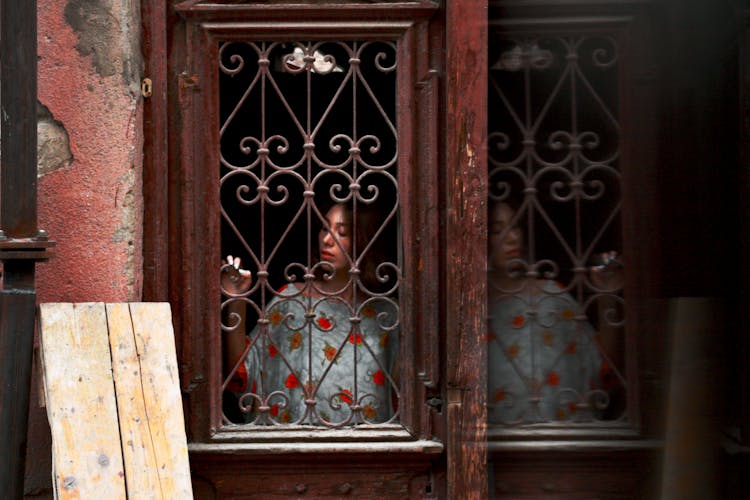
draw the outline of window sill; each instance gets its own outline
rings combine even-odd
[[[190,443],[187,448],[191,454],[228,454],[232,455],[243,454],[275,454],[279,455],[292,454],[324,453],[349,454],[405,454],[438,455],[444,451],[444,444],[438,440],[415,439],[405,431],[395,432],[358,431],[349,429],[332,431],[328,430],[319,432],[303,431],[236,432],[231,434],[231,440],[225,435],[205,443]]]
[[[556,439],[558,440],[514,441],[488,442],[488,452],[579,452],[583,453],[590,452],[633,451],[660,451],[664,446],[663,440],[647,439],[621,439],[599,440],[566,440]]]

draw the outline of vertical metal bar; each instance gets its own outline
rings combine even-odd
[[[2,189],[0,193],[2,227],[8,237],[34,237],[37,222],[36,191],[36,140],[36,100],[37,96],[36,71],[37,44],[36,39],[36,0],[20,2],[12,0],[2,0],[0,11],[0,101],[1,111],[0,140],[2,167]]]
[[[2,0],[0,7],[0,158],[1,162],[0,225],[5,233],[2,239],[32,238],[36,236],[37,213],[36,200],[36,106],[37,86],[36,0]],[[0,294],[0,425],[0,450],[3,450],[0,465],[0,489],[7,498],[22,498],[25,460],[30,377],[32,356],[35,302],[34,279],[35,261],[22,252],[4,255],[4,288]]]
[[[0,489],[7,499],[20,499],[23,495],[30,379],[33,339],[34,315],[36,296],[33,289],[33,274],[34,262],[28,261],[19,261],[20,265],[16,266],[5,263],[4,290],[0,291],[0,450],[4,450],[0,459]]]

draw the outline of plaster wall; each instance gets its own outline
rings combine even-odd
[[[142,285],[142,238],[143,216],[142,181],[142,107],[140,91],[142,60],[140,48],[140,5],[138,0],[38,0],[38,41],[39,225],[56,242],[55,257],[49,262],[38,266],[37,281],[38,301],[43,302],[127,301],[140,300]],[[37,404],[38,383],[35,379],[31,401],[26,482],[26,496],[30,498],[51,498],[50,441],[45,411]]]
[[[140,65],[138,4],[123,0],[41,0],[39,4],[38,27],[38,95],[41,106],[48,111],[48,120],[66,132],[69,141],[70,160],[48,168],[43,164],[39,184],[39,224],[57,243],[54,260],[39,267],[38,292],[41,301],[116,301],[135,300],[140,297],[142,210],[141,170],[142,166],[142,108],[140,104]],[[40,146],[45,145],[45,136],[42,132]]]

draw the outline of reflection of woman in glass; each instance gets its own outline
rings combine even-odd
[[[488,418],[491,423],[513,424],[561,421],[584,421],[600,417],[609,404],[608,389],[614,379],[606,357],[600,348],[607,342],[593,329],[579,305],[560,283],[547,279],[540,279],[529,272],[524,262],[523,234],[517,223],[517,214],[507,203],[497,202],[490,206],[488,244],[489,248],[488,294],[489,298],[488,353]],[[620,287],[621,274],[606,269],[593,269],[590,280],[598,290],[613,290]],[[605,254],[610,260],[615,255]]]
[[[326,213],[318,238],[320,261],[313,266],[305,282],[289,283],[276,292],[263,311],[259,310],[259,322],[249,336],[245,337],[244,302],[230,302],[230,313],[235,313],[234,319],[240,318],[240,325],[227,333],[226,348],[228,366],[234,367],[244,357],[228,386],[230,390],[244,394],[241,400],[252,421],[259,423],[301,423],[331,425],[387,422],[395,416],[396,388],[393,369],[398,339],[397,305],[391,300],[376,292],[382,281],[376,266],[385,260],[377,251],[377,242],[371,241],[375,230],[379,228],[374,211],[363,205],[357,206],[356,223],[349,205],[335,204]],[[233,295],[244,294],[251,286],[250,272],[241,269],[239,259],[228,256],[227,269],[234,267],[237,271],[222,273],[222,288]]]

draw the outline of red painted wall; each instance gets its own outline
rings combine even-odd
[[[142,233],[142,119],[139,77],[127,81],[123,73],[128,55],[124,47],[103,47],[104,54],[83,46],[98,35],[103,42],[122,40],[127,43],[137,43],[138,38],[129,41],[116,22],[102,23],[92,22],[74,27],[70,25],[69,2],[61,0],[44,0],[39,3],[38,30],[38,98],[68,133],[73,160],[70,166],[47,173],[39,180],[39,227],[45,229],[57,243],[54,261],[40,266],[38,276],[38,292],[40,301],[122,301],[139,299],[141,289]],[[108,14],[92,9],[90,17]],[[91,35],[80,35],[83,30],[92,31]],[[108,59],[108,64],[96,59]]]

